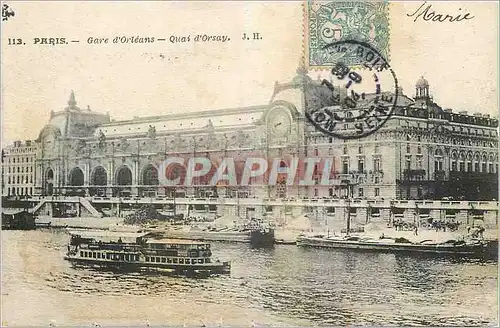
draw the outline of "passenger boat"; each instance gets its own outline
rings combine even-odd
[[[65,259],[74,263],[95,266],[129,269],[150,269],[180,273],[220,273],[225,274],[230,273],[230,262],[213,261],[211,249],[209,243],[185,240],[163,239],[151,239],[152,234],[144,233],[118,232],[104,231],[99,232],[91,231],[75,231],[70,233],[70,241]]]
[[[300,235],[297,239],[297,246],[329,248],[350,249],[370,251],[400,252],[457,255],[487,256],[490,252],[488,248],[488,244],[482,240],[474,239],[466,241],[464,240],[451,240],[444,242],[436,242],[429,240],[418,242],[412,242],[404,238],[385,238],[377,239],[354,236],[334,237],[315,236],[309,237]]]

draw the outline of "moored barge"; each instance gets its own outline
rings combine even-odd
[[[12,209],[3,209],[1,214],[2,218],[2,230],[32,230],[36,228],[35,219],[34,215],[26,210]]]
[[[106,231],[96,232],[92,231],[70,232],[71,237],[65,259],[73,263],[93,266],[119,268],[136,270],[149,269],[179,273],[215,273],[226,274],[230,273],[230,262],[222,262],[212,259],[212,253],[209,243],[186,240],[164,239],[151,239],[152,235],[147,233],[114,232]]]
[[[370,238],[366,238],[355,236],[334,237],[314,236],[312,237],[302,236],[297,237],[297,246],[309,247],[332,248],[371,251],[388,252],[417,253],[453,255],[489,257],[492,253],[488,243],[482,240],[475,239],[467,240],[451,240],[444,242],[436,242],[429,240],[418,242],[412,242],[404,238],[382,238],[378,239]]]
[[[209,228],[201,229],[190,226],[183,226],[169,229],[164,232],[164,235],[169,238],[208,241],[236,242],[247,243],[254,247],[267,247],[275,245],[275,233],[273,228],[256,219],[253,219],[239,227],[218,229],[214,228]]]

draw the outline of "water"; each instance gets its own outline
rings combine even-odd
[[[222,260],[232,260],[232,272],[230,276],[219,276],[200,279],[152,274],[118,273],[73,267],[63,259],[68,237],[63,231],[51,230],[33,231],[2,231],[2,308],[4,325],[88,325],[93,323],[123,325],[214,325],[248,326],[252,324],[280,326],[385,325],[480,326],[497,323],[497,263],[399,255],[299,248],[292,245],[281,245],[271,249],[252,249],[246,244],[212,243],[214,255]]]

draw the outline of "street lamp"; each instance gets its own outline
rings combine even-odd
[[[350,218],[350,198],[348,198],[346,199],[347,207],[346,205],[347,214],[346,231],[346,235],[349,236],[350,234],[351,225]]]
[[[394,200],[392,199],[390,200],[389,213],[389,226],[392,226],[394,222],[394,208],[395,210],[394,204]]]
[[[366,224],[368,224],[370,220],[372,208],[371,204],[368,204],[367,208],[366,217]]]

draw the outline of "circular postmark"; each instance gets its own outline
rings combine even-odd
[[[335,64],[331,69],[329,79],[323,79],[320,84],[306,90],[306,108],[305,113],[310,123],[323,133],[343,139],[354,139],[368,136],[376,131],[384,125],[393,113],[398,97],[398,85],[396,75],[385,58],[369,44],[363,42],[350,40],[345,40],[326,45],[323,49],[327,55],[334,59]],[[353,62],[352,57],[356,57],[356,61],[361,65],[351,66],[345,63]]]

